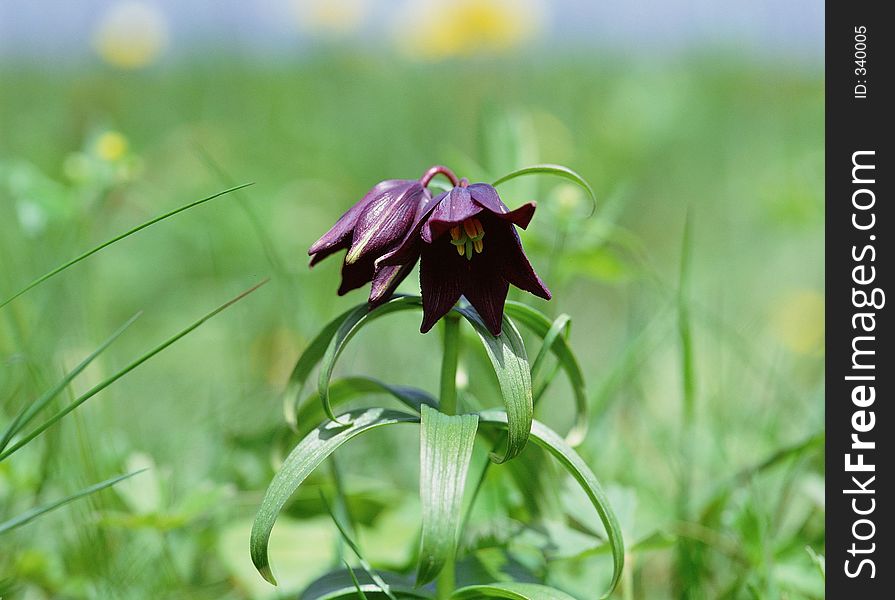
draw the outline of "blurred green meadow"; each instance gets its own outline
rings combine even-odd
[[[761,62],[709,51],[645,61],[569,51],[569,55],[461,58],[421,64],[332,46],[295,60],[260,62],[234,54],[129,72],[95,64],[72,67],[5,63],[0,69],[0,295],[5,299],[48,270],[156,215],[241,183],[254,183],[125,238],[0,308],[0,430],[137,312],[141,317],[52,403],[55,410],[241,291],[269,276],[271,281],[98,394],[0,465],[0,522],[107,478],[145,468],[132,478],[0,536],[0,598],[294,598],[313,580],[350,559],[318,493],[334,493],[337,483],[325,468],[301,489],[274,530],[271,552],[281,583],[277,589],[262,581],[248,558],[248,533],[261,496],[295,438],[284,419],[281,394],[295,360],[324,323],[367,297],[362,289],[338,298],[338,258],[308,270],[306,248],[373,184],[385,178],[413,178],[440,162],[472,180],[491,181],[514,168],[541,162],[566,164],[585,176],[598,194],[596,214],[579,188],[550,177],[518,179],[499,188],[509,206],[537,199],[538,213],[522,241],[555,298],[549,303],[512,291],[510,297],[573,318],[571,341],[587,378],[592,428],[580,451],[607,488],[626,535],[627,571],[615,598],[821,598],[823,539],[823,78],[819,68]],[[528,448],[531,489],[519,489],[501,466],[492,468],[462,540],[458,580],[538,579],[587,600],[607,581],[612,569],[595,513],[570,480]],[[341,482],[364,555],[374,566],[404,573],[412,568],[418,537],[418,441],[415,431],[398,428],[356,440],[337,454]],[[373,323],[346,351],[338,369],[437,391],[439,333],[420,336],[417,313]],[[461,392],[471,404],[496,405],[494,380],[469,357],[460,373]],[[571,389],[558,381],[535,414],[560,432],[571,426]],[[477,448],[470,477],[476,477],[487,457]],[[411,275],[399,291],[418,293],[417,278]]]

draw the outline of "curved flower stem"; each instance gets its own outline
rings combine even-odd
[[[443,353],[442,358],[439,401],[440,410],[445,414],[453,416],[457,413],[457,401],[456,378],[459,354],[460,334],[460,324],[459,317],[454,314],[450,314],[443,318],[444,324]],[[455,586],[455,565],[454,556],[450,556],[438,577],[436,584],[437,600],[447,600],[453,593]]]
[[[420,182],[423,187],[427,187],[430,182],[436,175],[441,174],[450,180],[453,186],[457,186],[460,182],[459,180],[452,170],[445,166],[441,165],[436,165],[427,170],[420,179]]]

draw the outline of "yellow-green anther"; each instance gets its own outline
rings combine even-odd
[[[472,240],[467,240],[465,247],[465,255],[467,259],[467,260],[471,260],[473,253],[473,244]]]

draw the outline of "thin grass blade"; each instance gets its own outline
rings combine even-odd
[[[428,406],[422,406],[420,448],[420,495],[422,511],[422,531],[417,573],[417,586],[432,581],[455,554],[461,520],[463,494],[479,419],[474,415],[448,416]]]
[[[44,274],[33,281],[0,303],[0,308],[2,308],[23,294],[47,280],[109,246],[152,225],[192,208],[253,184],[254,183],[246,183],[225,190],[170,211],[143,223],[89,250]]]
[[[556,433],[538,421],[532,421],[531,438],[533,442],[553,455],[581,486],[595,507],[607,534],[607,539],[612,551],[613,569],[613,576],[608,590],[603,594],[602,598],[609,596],[617,585],[624,567],[624,545],[620,525],[596,476],[580,456]],[[502,411],[491,410],[478,413],[480,423],[506,427],[507,415]]]
[[[419,418],[410,414],[378,408],[355,410],[341,415],[342,425],[337,422],[327,422],[320,426],[303,439],[286,458],[282,467],[269,485],[253,524],[250,541],[250,551],[253,563],[261,575],[269,582],[277,585],[269,561],[267,546],[275,521],[290,497],[310,473],[341,445],[360,434],[382,426],[400,423],[419,423]]]
[[[75,500],[79,499],[114,485],[120,482],[144,471],[145,469],[120,476],[95,484],[76,493],[65,497],[43,506],[37,507],[7,521],[0,523],[0,535],[26,524],[41,516]]]
[[[133,316],[116,331],[95,350],[50,389],[20,411],[7,428],[0,440],[0,453],[4,450],[14,435],[23,428],[64,389],[97,357],[119,337],[123,334],[125,330],[139,318],[142,313],[140,312]]]
[[[203,316],[189,326],[160,344],[108,378],[96,385],[81,396],[77,398],[64,408],[56,413],[46,421],[9,448],[0,453],[0,461],[6,459],[13,453],[27,444],[79,406],[104,389],[180,339],[184,337],[216,315],[253,292],[269,281],[266,279]]]
[[[387,596],[390,600],[397,600],[387,584],[376,572],[365,558],[357,545],[336,516],[330,504],[322,493],[321,495],[323,502],[333,522],[336,526],[343,540],[351,549],[357,558],[365,572],[379,587],[381,592]],[[347,563],[344,563],[353,581],[361,595],[365,596],[353,571]]]

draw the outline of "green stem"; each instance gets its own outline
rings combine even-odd
[[[444,323],[443,356],[442,360],[440,386],[440,412],[452,416],[457,413],[456,375],[458,362],[459,348],[459,317],[455,315],[448,315],[443,319]]]
[[[457,413],[457,401],[456,376],[458,363],[460,338],[459,317],[454,314],[450,314],[443,319],[444,323],[443,351],[441,371],[439,400],[441,413],[453,416]],[[455,557],[451,555],[438,577],[436,584],[437,599],[442,600],[447,600],[453,593],[455,586]]]

